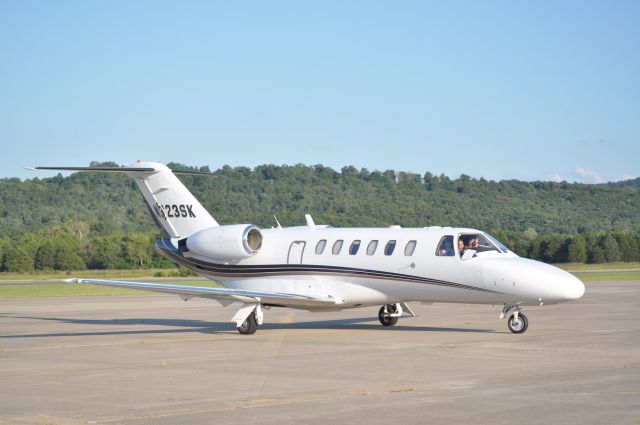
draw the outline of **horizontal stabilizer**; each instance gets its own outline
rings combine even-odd
[[[66,171],[80,171],[103,172],[126,172],[149,173],[159,171],[158,169],[146,167],[63,167],[41,166],[35,166],[33,167],[26,167],[26,169],[33,170],[43,170]],[[198,171],[178,170],[171,170],[174,174],[193,175],[202,175],[215,176],[215,173]]]

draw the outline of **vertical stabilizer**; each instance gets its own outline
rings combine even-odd
[[[154,172],[145,172],[127,171],[128,175],[134,179],[152,213],[157,224],[172,238],[184,238],[200,230],[219,225],[216,221],[170,169],[163,164],[143,162],[138,162],[136,166],[144,169],[153,168]]]

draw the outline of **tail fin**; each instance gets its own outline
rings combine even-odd
[[[216,221],[167,166],[163,164],[151,162],[137,162],[133,167],[33,167],[33,169],[42,170],[117,172],[125,173],[134,179],[146,202],[157,225],[171,238],[185,238],[198,231],[219,225]]]

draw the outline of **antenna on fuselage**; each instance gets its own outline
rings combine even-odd
[[[305,218],[307,225],[311,230],[315,230],[316,226],[312,217],[310,214],[305,214]]]
[[[273,215],[274,218],[276,222],[278,230],[279,229],[283,228],[282,227],[280,223],[275,215]]]

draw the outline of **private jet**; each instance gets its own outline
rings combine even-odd
[[[261,228],[253,224],[219,224],[175,175],[195,173],[174,171],[161,163],[139,161],[131,167],[31,167],[35,170],[106,172],[123,173],[134,179],[163,237],[154,243],[158,252],[172,261],[222,285],[222,288],[77,278],[66,280],[75,283],[111,286],[176,294],[185,300],[195,297],[214,299],[225,306],[239,302],[239,308],[231,320],[241,334],[253,334],[263,322],[265,310],[278,307],[315,311],[334,311],[379,305],[378,319],[383,326],[394,326],[402,316],[415,316],[408,302],[484,304],[502,306],[501,319],[506,318],[508,329],[515,334],[525,333],[529,321],[522,311],[522,306],[541,306],[579,299],[585,292],[584,284],[571,274],[551,265],[520,257],[487,233],[476,229],[445,227],[403,228],[394,225],[387,228],[339,228],[316,224],[307,213],[305,226]]]

